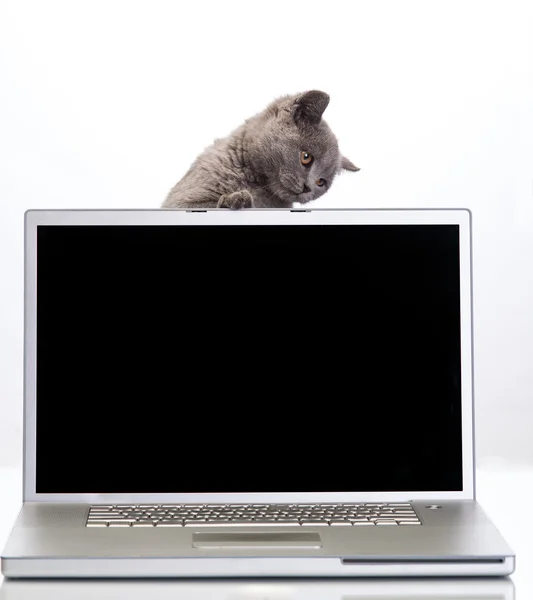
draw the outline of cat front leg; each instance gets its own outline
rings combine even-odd
[[[225,194],[221,196],[217,204],[217,208],[228,208],[234,210],[245,208],[252,208],[254,203],[252,194],[247,190],[240,190],[229,194]]]

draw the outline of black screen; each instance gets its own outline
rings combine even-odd
[[[451,225],[253,226],[39,226],[37,256],[37,493],[162,493],[382,491],[462,490],[459,264],[459,226]]]

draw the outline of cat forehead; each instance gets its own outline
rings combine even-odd
[[[330,150],[338,150],[338,144],[335,136],[325,121],[322,121],[318,124],[313,126],[309,125],[305,127],[297,126],[297,130],[299,134],[301,141],[307,143],[312,147],[323,152]]]
[[[311,152],[317,155],[328,156],[335,158],[339,152],[337,140],[329,128],[324,122],[316,126],[309,126],[304,128],[295,126],[291,127],[290,131],[286,132],[285,140],[293,147],[297,148],[301,151],[306,151]]]

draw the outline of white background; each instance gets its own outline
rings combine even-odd
[[[437,0],[217,1],[57,1],[2,0],[0,7],[0,464],[18,464],[21,456],[23,267],[23,212],[31,208],[157,208],[199,152],[216,137],[224,136],[278,95],[322,88],[332,96],[325,117],[340,140],[342,151],[363,170],[356,174],[343,174],[315,207],[469,207],[474,213],[475,344],[478,461],[482,464],[533,463],[533,9],[531,0]]]

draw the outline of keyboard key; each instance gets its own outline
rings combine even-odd
[[[282,517],[284,518],[278,518],[276,522],[281,524],[288,525],[300,525],[300,523],[297,519],[286,517]]]
[[[261,517],[263,518],[258,518],[254,519],[254,522],[257,523],[262,523],[275,522],[277,519],[273,517]]]
[[[214,519],[209,519],[210,524],[224,524],[233,522],[233,519],[227,518],[218,518]],[[192,522],[194,520],[190,519],[186,519],[185,522],[191,521]],[[206,520],[207,522],[207,519],[199,519],[202,520]]]
[[[125,523],[133,522],[135,519],[124,517],[114,517],[112,518],[108,518],[104,519],[106,520],[111,523],[111,522],[116,523],[122,523],[127,522]]]
[[[261,523],[257,522],[245,523],[239,524],[245,526],[251,525],[257,527],[277,527],[298,526],[302,525],[298,522],[294,522],[293,524],[282,522],[275,520],[276,521],[262,522]]]

